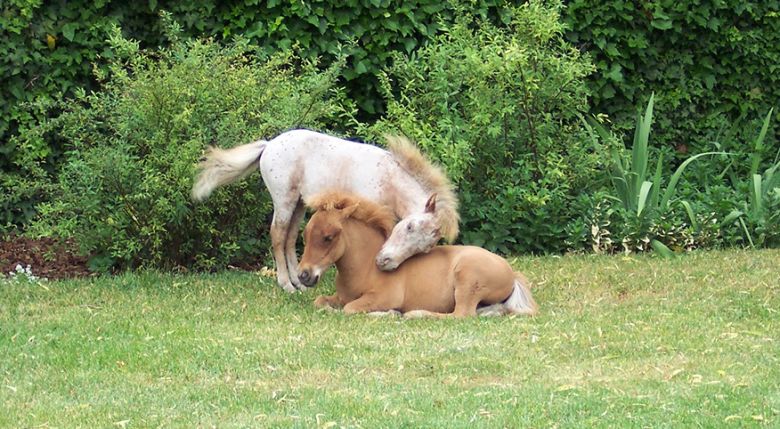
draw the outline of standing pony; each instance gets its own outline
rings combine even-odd
[[[366,199],[391,208],[394,215],[400,218],[424,219],[430,228],[412,231],[399,231],[398,242],[407,243],[383,254],[382,261],[375,261],[381,269],[391,270],[411,255],[429,250],[442,238],[451,243],[458,235],[458,202],[450,183],[441,169],[429,162],[413,144],[401,137],[387,137],[390,152],[374,146],[352,142],[308,130],[292,130],[284,133],[269,141],[262,140],[226,150],[211,148],[206,155],[192,189],[192,196],[195,201],[205,200],[215,188],[241,179],[259,168],[272,199],[274,210],[270,233],[279,286],[289,292],[305,288],[298,279],[295,244],[305,209],[302,201],[326,190],[337,190],[354,193]],[[424,210],[432,194],[436,195],[440,207],[435,216]]]
[[[331,296],[320,296],[315,301],[315,306],[321,307],[342,308],[347,313],[401,311],[406,317],[432,316],[437,317],[450,316],[461,317],[479,314],[536,314],[537,306],[530,293],[527,280],[520,273],[515,273],[505,259],[482,248],[470,246],[436,246],[427,253],[414,255],[392,272],[380,270],[371,262],[393,229],[394,219],[391,211],[374,203],[349,194],[336,192],[316,196],[307,201],[307,205],[317,210],[308,222],[305,231],[305,247],[299,267],[300,281],[309,286],[316,284],[324,270],[334,263],[337,267],[336,294]],[[436,212],[435,203],[428,209]]]

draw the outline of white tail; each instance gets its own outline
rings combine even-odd
[[[538,310],[538,306],[532,296],[529,287],[529,282],[521,273],[515,273],[516,275],[511,295],[505,301],[501,303],[483,307],[477,310],[478,315],[483,316],[493,316],[510,314],[531,315],[535,315]]]
[[[212,192],[217,187],[229,184],[246,176],[259,168],[258,162],[267,142],[263,140],[262,140],[225,150],[213,147],[208,150],[204,160],[199,164],[200,172],[196,179],[191,192],[192,200],[199,201],[205,200]]]

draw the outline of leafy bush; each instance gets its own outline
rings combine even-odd
[[[506,10],[506,25],[495,25],[464,10],[454,24],[413,55],[395,55],[394,63],[381,78],[388,104],[386,117],[373,127],[361,130],[364,135],[375,136],[387,131],[401,132],[419,143],[426,153],[444,165],[460,191],[463,241],[503,252],[541,252],[561,250],[564,246],[564,225],[572,215],[570,201],[572,196],[597,183],[601,161],[578,120],[578,113],[587,110],[587,91],[583,80],[592,70],[591,62],[563,40],[558,6],[548,7],[537,1]]]
[[[775,71],[780,59],[780,2],[735,0],[692,2],[661,0],[650,2],[627,2],[620,0],[567,0],[563,19],[567,25],[566,39],[591,53],[598,71],[589,80],[593,95],[593,112],[607,113],[619,129],[628,130],[632,126],[635,106],[655,92],[659,105],[655,140],[657,147],[675,148],[682,156],[707,151],[710,133],[725,124],[731,125],[741,116],[754,117],[764,112],[780,98],[780,75]]]
[[[98,77],[104,80],[104,91],[87,95],[84,91],[61,107],[65,111],[49,123],[40,133],[54,133],[66,143],[68,150],[52,201],[41,206],[41,217],[32,230],[40,234],[55,234],[75,238],[85,253],[92,255],[93,268],[152,266],[181,266],[207,269],[222,266],[247,256],[267,251],[267,220],[272,206],[263,186],[249,179],[214,194],[205,204],[194,205],[188,200],[196,162],[207,145],[231,146],[274,134],[293,127],[320,127],[344,112],[342,92],[334,87],[341,62],[321,73],[314,62],[302,59],[287,50],[269,58],[242,39],[224,47],[211,41],[179,40],[178,25],[168,22],[171,47],[148,52],[139,49],[138,43],[122,38],[117,28],[109,40],[117,59],[111,63],[109,73]]]
[[[29,192],[30,187],[43,188],[56,176],[65,143],[50,134],[36,140],[26,137],[26,151],[39,156],[33,163],[46,167],[42,176],[33,183],[29,183],[31,165],[19,166],[22,162],[17,137],[29,132],[54,111],[33,107],[40,103],[49,103],[63,96],[73,97],[78,89],[99,90],[100,82],[92,72],[93,67],[105,74],[115,53],[106,42],[114,25],[119,25],[127,38],[138,40],[141,48],[154,48],[165,43],[165,28],[156,17],[160,9],[168,10],[179,23],[184,35],[229,40],[238,35],[246,38],[268,56],[295,48],[297,56],[312,62],[319,62],[320,71],[338,62],[338,78],[365,116],[376,115],[382,108],[375,73],[389,61],[391,52],[400,51],[410,53],[439,31],[440,22],[451,22],[454,10],[450,3],[436,0],[423,0],[411,5],[375,1],[343,0],[324,2],[230,2],[210,0],[191,2],[161,0],[134,2],[73,0],[53,2],[34,0],[4,0],[0,5],[0,92],[6,97],[0,105],[0,182],[11,185],[24,181],[27,186],[10,188],[14,195],[0,196],[0,232],[8,225],[24,225],[34,213],[33,207],[41,200],[41,192]],[[482,15],[496,15],[495,0],[480,0],[469,4]]]

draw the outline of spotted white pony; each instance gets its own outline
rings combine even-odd
[[[234,182],[259,169],[273,201],[274,211],[270,233],[279,286],[290,292],[306,288],[298,278],[297,268],[296,241],[305,210],[302,200],[327,190],[349,192],[390,208],[401,220],[401,226],[394,230],[388,242],[393,243],[392,248],[383,248],[376,258],[377,265],[384,270],[392,270],[412,255],[430,250],[442,237],[450,243],[458,236],[458,201],[451,184],[441,169],[430,162],[404,137],[387,136],[388,151],[371,145],[358,143],[307,130],[293,130],[284,133],[269,141],[261,140],[226,150],[215,148],[209,149],[200,165],[200,170],[192,189],[192,198],[198,202],[207,198],[215,188]]]

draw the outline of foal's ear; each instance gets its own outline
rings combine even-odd
[[[425,208],[425,213],[434,213],[436,208],[436,202],[437,194],[435,193],[431,195],[426,203]]]
[[[341,213],[343,218],[347,218],[351,216],[359,206],[359,202],[347,207],[341,209]]]

